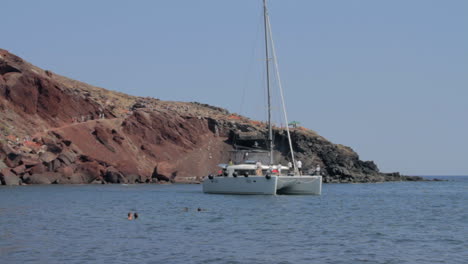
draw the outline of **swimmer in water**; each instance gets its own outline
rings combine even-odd
[[[138,217],[138,213],[136,211],[134,214],[134,219],[136,220]]]
[[[133,220],[133,214],[130,212],[129,211],[127,219],[129,220]]]

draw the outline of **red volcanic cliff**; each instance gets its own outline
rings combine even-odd
[[[0,179],[3,185],[64,183],[121,183],[177,181],[184,182],[197,182],[204,176],[217,170],[217,164],[226,162],[228,151],[233,149],[234,140],[241,143],[241,133],[263,134],[263,124],[229,113],[223,109],[197,103],[169,102],[151,98],[143,98],[110,91],[83,83],[43,70],[0,48]],[[381,174],[373,163],[360,161],[357,154],[347,147],[333,144],[309,130],[297,129],[293,133],[295,146],[306,167],[321,164],[325,169],[325,181],[355,182],[378,181],[400,179],[399,174]],[[284,133],[278,128],[275,132],[276,152],[282,161],[287,152],[284,148]]]

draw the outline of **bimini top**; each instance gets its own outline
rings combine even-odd
[[[254,164],[258,161],[259,161],[263,164],[269,164],[270,162],[270,152],[269,152],[265,150],[260,150],[254,149],[252,150],[238,150],[230,151],[230,159],[236,164]]]

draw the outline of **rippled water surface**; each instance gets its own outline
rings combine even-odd
[[[374,184],[324,184],[322,196],[243,196],[202,194],[200,185],[125,185],[38,186],[0,187],[0,263],[248,263],[468,263],[468,177],[447,177],[451,181],[439,182],[405,182]],[[140,216],[138,220],[129,221],[125,218],[129,211],[137,211]],[[197,213],[197,207],[207,210]],[[184,212],[183,207],[188,207],[190,211]]]

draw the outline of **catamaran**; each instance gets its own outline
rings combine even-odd
[[[286,124],[288,124],[282,86],[281,84],[269,17],[266,0],[263,0],[263,18],[265,42],[266,68],[266,81],[268,101],[268,138],[267,140],[268,150],[253,149],[232,151],[230,164],[220,164],[222,169],[218,175],[209,175],[202,183],[204,193],[223,194],[263,194],[267,195],[284,194],[304,194],[321,195],[322,176],[318,175],[302,175],[297,166],[292,145],[289,127],[285,126],[291,155],[291,168],[274,162],[274,149],[271,117],[270,62],[271,60],[275,69],[276,78],[280,91],[283,113]]]

